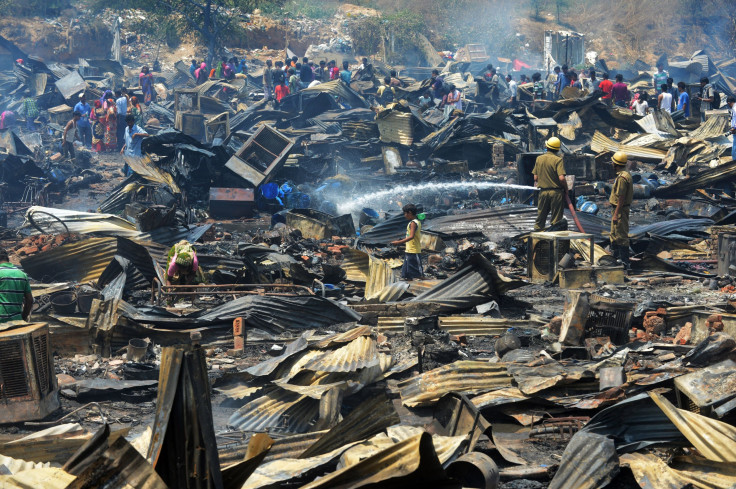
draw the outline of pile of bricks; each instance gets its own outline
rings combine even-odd
[[[644,329],[648,334],[659,335],[665,331],[666,324],[664,318],[666,314],[666,310],[663,308],[659,308],[655,311],[649,311],[645,313],[643,324]]]
[[[24,239],[17,244],[14,249],[15,253],[19,256],[29,256],[40,252],[44,252],[70,242],[75,242],[79,240],[78,236],[68,235],[35,235]]]
[[[501,167],[505,166],[504,147],[503,143],[494,143],[492,150],[492,158],[493,166],[497,168],[501,168]]]
[[[723,328],[722,315],[716,314],[712,314],[714,315],[709,316],[706,321],[706,325],[710,334],[717,332],[722,332]]]

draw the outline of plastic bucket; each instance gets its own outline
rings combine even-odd
[[[260,188],[262,196],[267,199],[273,199],[277,197],[279,193],[279,188],[277,184],[273,183],[268,183],[261,186]]]
[[[73,314],[76,312],[77,300],[75,294],[71,292],[59,292],[51,296],[51,307],[56,314],[63,315]]]
[[[85,314],[89,314],[93,300],[101,298],[101,293],[96,290],[90,289],[88,290],[82,290],[77,293],[77,305],[80,312]]]
[[[379,216],[378,212],[373,209],[369,208],[363,208],[361,211],[359,221],[359,226],[361,227],[365,225],[375,225],[378,220],[380,216]]]
[[[127,348],[127,360],[133,362],[140,362],[144,360],[148,349],[148,344],[145,340],[134,338],[129,340],[129,344]]]

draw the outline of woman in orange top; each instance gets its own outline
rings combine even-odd
[[[104,142],[106,151],[117,151],[117,122],[118,116],[117,111],[117,107],[113,99],[108,99],[107,104],[108,106],[106,116],[107,116],[106,121]]]

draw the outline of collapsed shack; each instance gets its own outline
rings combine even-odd
[[[184,63],[153,75],[157,93],[141,124],[147,133],[140,157],[98,154],[79,147],[75,159],[63,159],[56,145],[80,92],[97,101],[108,87],[127,86],[139,96],[128,68],[115,61],[82,59],[75,65],[42,62],[0,38],[0,45],[22,61],[0,77],[2,108],[19,109],[27,88],[42,113],[25,131],[22,124],[0,131],[2,241],[32,281],[34,324],[4,324],[0,333],[0,394],[9,407],[0,422],[15,424],[0,433],[0,485],[14,487],[91,487],[125,480],[132,487],[521,487],[638,487],[659,479],[664,487],[733,487],[736,395],[735,202],[727,113],[719,106],[700,124],[678,111],[635,115],[630,109],[606,106],[599,92],[566,88],[559,100],[534,99],[533,85],[519,85],[519,105],[499,103],[483,73],[486,58],[473,44],[465,48],[468,60],[449,63],[441,74],[462,91],[461,109],[449,110],[419,101],[431,85],[426,68],[398,78],[402,86],[379,91],[380,80],[391,68],[378,63],[372,79],[330,81],[291,94],[275,106],[264,97],[259,63],[244,77],[195,84]],[[536,210],[531,169],[551,135],[559,136],[580,229],[568,209],[562,227],[533,233]],[[632,271],[627,274],[609,253],[611,153],[627,152],[635,184],[631,227]],[[402,252],[391,244],[406,235],[407,221],[398,209],[411,201],[422,205],[423,278],[401,280]],[[719,92],[733,93],[736,64],[696,52],[690,60],[669,61],[670,74],[691,83],[708,74]],[[183,239],[194,245],[204,280],[196,285],[172,285],[166,280],[171,247]],[[648,67],[638,67],[632,88],[655,93]]]

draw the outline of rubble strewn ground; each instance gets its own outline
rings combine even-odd
[[[144,111],[142,157],[77,148],[75,158],[62,157],[58,142],[80,92],[94,102],[109,88],[126,87],[139,98],[138,66],[91,58],[78,63],[41,61],[2,37],[0,46],[17,60],[0,73],[0,109],[17,112],[29,87],[41,113],[30,129],[23,116],[0,133],[1,245],[30,277],[35,304],[30,324],[4,323],[0,337],[0,394],[7,407],[0,421],[0,487],[106,487],[118,477],[133,487],[439,487],[536,488],[733,487],[736,482],[736,306],[734,174],[727,97],[735,92],[736,64],[702,52],[667,66],[695,97],[702,75],[722,94],[722,107],[694,112],[652,110],[645,116],[604,103],[601,91],[566,88],[555,101],[520,83],[517,104],[496,99],[484,74],[488,61],[449,61],[438,70],[462,91],[462,110],[444,110],[419,100],[430,87],[430,67],[393,68],[372,57],[374,75],[351,83],[330,80],[275,102],[264,99],[264,60],[282,51],[248,50],[249,72],[230,80],[214,79],[197,86],[185,62],[166,60],[154,74],[157,97]],[[558,228],[532,234],[536,213],[530,172],[546,138],[559,135],[576,211]],[[631,217],[631,271],[609,254],[611,154],[626,151],[635,183]],[[421,205],[423,278],[401,280],[403,249],[391,243],[406,236],[407,222],[400,210],[407,202]],[[195,247],[202,281],[194,288],[168,288],[166,280],[170,249],[185,239]],[[337,36],[309,40],[316,58],[338,56],[356,66],[361,62]],[[632,92],[656,95],[648,65],[620,71]],[[66,90],[75,72],[83,78],[78,90]],[[397,79],[395,89],[380,86],[385,75]],[[268,19],[255,16],[251,22],[267,31]],[[609,68],[600,60],[592,67],[599,76]],[[374,15],[356,8],[339,15]]]

